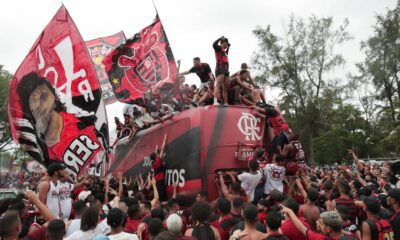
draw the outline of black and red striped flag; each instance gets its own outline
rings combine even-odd
[[[109,80],[113,88],[115,95],[119,101],[127,103],[132,103],[135,99],[143,97],[145,92],[153,91],[167,84],[174,84],[177,69],[173,54],[161,22],[158,15],[154,22],[136,34],[106,56],[103,61]]]

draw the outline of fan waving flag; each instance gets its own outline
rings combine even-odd
[[[177,69],[173,54],[161,22],[158,15],[154,22],[129,39],[125,43],[109,53],[103,61],[109,80],[113,88],[115,95],[119,101],[127,103],[132,103],[135,99],[143,97],[145,92],[153,91],[167,84],[174,84]]]
[[[67,167],[71,175],[78,176],[89,167],[101,171],[100,165],[104,162],[108,148],[108,131],[106,114],[101,95],[101,90],[97,75],[83,40],[78,30],[65,7],[61,6],[56,14],[40,35],[15,74],[10,84],[9,111],[9,118],[13,139],[20,144],[21,148],[42,164],[47,165],[54,161],[63,162]]]
[[[103,37],[95,39],[88,41],[86,41],[86,45],[88,49],[94,65],[100,82],[102,91],[103,99],[106,105],[110,104],[115,102],[116,100],[114,93],[106,72],[102,63],[102,61],[107,54],[118,46],[125,42],[125,36],[122,30],[121,32],[107,37]]]

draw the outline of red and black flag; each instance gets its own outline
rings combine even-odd
[[[125,35],[122,30],[121,32],[115,34],[110,36],[104,37],[99,38],[88,41],[85,42],[96,70],[100,83],[102,91],[102,94],[105,105],[107,105],[115,102],[116,98],[113,92],[113,90],[104,67],[102,61],[107,54],[118,46],[124,43],[126,39]]]
[[[102,98],[100,85],[94,68],[85,44],[77,28],[65,7],[61,6],[56,14],[40,35],[15,74],[10,84],[9,107],[9,119],[13,138],[20,146],[36,160],[45,165],[55,161],[63,162],[68,168],[71,175],[77,176],[83,172],[88,166],[99,165],[104,161],[108,147],[108,129],[105,108]]]
[[[175,81],[175,77],[177,69],[173,54],[161,22],[158,15],[154,22],[126,41],[126,43],[113,50],[104,58],[103,62],[110,82],[113,88],[115,95],[119,101],[127,103],[132,103],[135,99],[143,97],[145,92],[153,91],[167,84],[173,85]]]

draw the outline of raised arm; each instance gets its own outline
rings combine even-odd
[[[123,174],[122,172],[118,172],[118,176],[117,174],[119,185],[118,192],[118,196],[121,197],[122,197],[123,193]]]
[[[32,190],[27,190],[25,194],[26,198],[33,204],[37,207],[44,219],[48,222],[54,219],[55,219],[55,217],[52,213],[40,199],[39,201],[39,199],[35,192],[31,191]]]
[[[287,215],[292,221],[295,226],[298,230],[299,231],[305,236],[306,236],[307,229],[292,210],[281,205],[283,213],[287,214]]]
[[[154,208],[159,205],[159,195],[156,185],[156,181],[154,177],[152,177],[151,182],[154,194],[154,196],[151,202],[152,207]]]
[[[218,44],[221,40],[223,38],[218,38],[218,39],[214,41],[213,46],[213,47],[215,51],[220,51],[221,49],[219,45]]]
[[[224,180],[223,175],[222,173],[217,175],[219,175],[219,180],[221,188],[221,191],[223,195],[223,197],[228,198],[229,194],[229,192],[228,188],[225,183]]]
[[[163,158],[163,155],[165,150],[167,138],[168,134],[165,134],[164,137],[160,152],[160,157]]]

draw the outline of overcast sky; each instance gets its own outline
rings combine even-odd
[[[343,68],[337,70],[337,77],[344,78],[347,72],[355,72],[354,63],[362,60],[363,56],[360,52],[360,41],[365,40],[372,34],[372,26],[375,22],[375,16],[396,5],[396,0],[249,0],[245,1],[229,0],[154,0],[168,37],[176,60],[181,58],[182,64],[181,71],[188,70],[192,65],[192,58],[196,56],[209,63],[213,70],[215,66],[215,59],[212,47],[213,41],[222,35],[228,37],[232,45],[229,54],[230,65],[231,71],[238,70],[242,62],[250,62],[253,52],[257,49],[256,40],[252,32],[257,25],[264,26],[271,25],[273,33],[282,34],[284,25],[288,22],[289,15],[293,13],[296,17],[307,17],[314,14],[320,17],[325,16],[332,16],[337,24],[341,23],[344,18],[348,18],[350,23],[348,31],[355,37],[340,49],[347,63]],[[156,13],[151,0],[83,0],[79,1],[65,0],[63,2],[72,17],[85,40],[111,35],[123,30],[128,38],[151,23]],[[49,0],[12,0],[0,2],[0,64],[5,65],[5,69],[14,73],[43,29],[51,19],[61,5],[61,1]],[[121,105],[107,107],[109,119],[113,118],[115,113],[121,116]],[[199,80],[195,75],[187,76],[187,82],[199,84]],[[268,101],[276,100],[276,96],[269,96]]]

